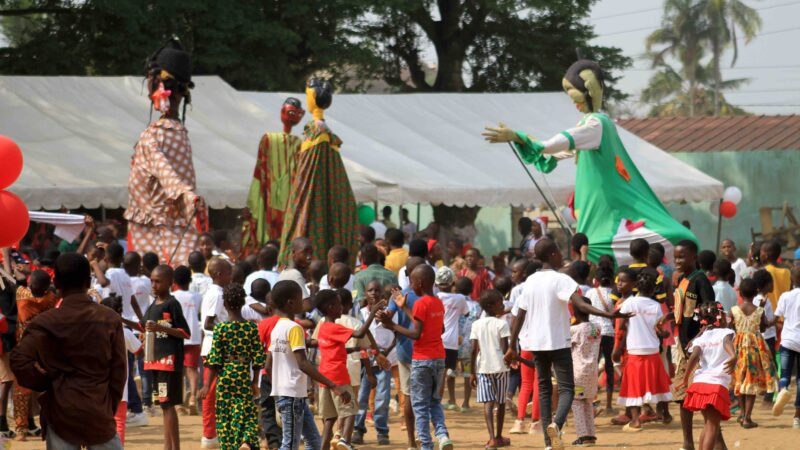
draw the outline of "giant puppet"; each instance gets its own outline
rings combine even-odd
[[[265,133],[260,140],[257,159],[247,201],[247,207],[250,215],[245,222],[242,237],[242,248],[245,253],[255,253],[271,239],[278,240],[281,236],[285,212],[296,164],[296,158],[302,142],[301,138],[291,133],[292,128],[299,123],[305,113],[299,99],[290,96],[283,103],[280,116],[284,131]]]
[[[296,168],[289,194],[281,238],[280,265],[287,265],[291,258],[291,243],[294,238],[306,237],[312,241],[315,258],[325,261],[328,250],[335,245],[344,245],[353,257],[357,251],[358,227],[355,198],[339,150],[343,141],[333,133],[324,120],[324,112],[332,103],[333,87],[329,81],[313,78],[308,81],[306,88],[307,109],[313,118],[304,127],[303,140],[296,162]]]
[[[129,249],[141,252],[155,252],[163,262],[174,265],[187,263],[189,253],[194,249],[198,234],[198,223],[205,222],[206,216],[205,202],[196,193],[196,184],[191,145],[184,125],[186,105],[191,102],[190,89],[194,86],[191,80],[191,57],[174,38],[147,60],[147,86],[153,109],[160,113],[160,117],[143,131],[134,149],[128,184],[129,202],[124,216],[128,223],[129,234],[128,239]],[[183,118],[179,113],[182,106]]]
[[[562,81],[563,88],[584,115],[579,124],[544,141],[533,139],[523,132],[504,127],[488,128],[484,135],[489,142],[511,142],[526,163],[534,165],[539,172],[550,173],[556,166],[557,160],[575,156],[577,168],[574,203],[574,211],[577,218],[577,230],[589,238],[589,258],[596,260],[603,254],[613,254],[619,265],[631,262],[628,252],[631,240],[643,238],[652,243],[659,242],[664,245],[670,258],[675,244],[684,239],[696,240],[695,236],[672,217],[639,172],[622,143],[614,123],[605,113],[600,112],[603,100],[604,81],[600,66],[595,61],[579,60],[570,66]]]

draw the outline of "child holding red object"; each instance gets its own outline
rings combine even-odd
[[[686,385],[692,373],[694,373],[693,381],[686,391],[683,408],[693,412],[702,411],[705,425],[700,437],[700,450],[712,450],[718,442],[725,448],[720,422],[730,418],[730,399],[727,387],[731,382],[731,376],[737,359],[733,344],[734,331],[725,327],[723,318],[725,313],[720,304],[706,303],[698,308],[699,322],[706,327],[689,345],[691,355],[689,359],[686,374],[680,385]],[[699,368],[695,371],[699,363]]]

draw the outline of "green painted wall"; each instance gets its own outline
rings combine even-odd
[[[511,246],[511,207],[484,207],[479,211],[476,222],[477,233],[475,245],[487,256],[495,255]],[[433,208],[429,205],[420,205],[420,218],[417,222],[417,208],[416,204],[405,204],[401,206],[409,209],[409,218],[418,224],[419,229],[425,228],[433,219]],[[392,221],[399,224],[399,205],[389,205],[393,207]],[[380,211],[386,205],[379,202],[377,213],[380,218]]]
[[[722,219],[722,238],[732,238],[741,252],[745,252],[751,240],[751,227],[757,231],[761,230],[759,215],[759,207],[780,207],[786,202],[794,208],[796,217],[800,215],[798,196],[800,192],[800,177],[797,172],[800,167],[800,151],[722,151],[713,152],[672,153],[672,155],[723,182],[725,186],[737,186],[743,191],[743,198],[738,207],[737,215],[731,219]],[[713,249],[716,245],[717,225],[716,215],[712,217],[709,201],[704,203],[684,204],[671,203],[666,206],[677,220],[689,220],[703,248]],[[780,214],[774,213],[773,220],[777,221]]]

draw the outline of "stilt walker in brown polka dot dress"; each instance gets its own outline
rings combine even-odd
[[[128,248],[133,251],[157,253],[162,262],[173,265],[187,263],[189,253],[194,249],[198,234],[199,224],[207,223],[207,214],[204,200],[195,193],[196,185],[191,146],[184,124],[186,105],[191,102],[190,90],[193,86],[191,79],[191,58],[176,39],[173,39],[149,58],[147,66],[147,86],[153,108],[162,115],[145,129],[135,147],[129,179],[129,204],[124,216],[129,222]],[[183,118],[178,114],[182,104]]]

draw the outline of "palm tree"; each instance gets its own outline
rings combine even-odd
[[[651,78],[647,88],[642,91],[640,98],[641,102],[653,105],[649,112],[649,116],[654,117],[679,116],[689,115],[690,111],[699,115],[712,115],[716,109],[724,115],[741,115],[748,114],[745,110],[736,107],[727,102],[722,94],[717,97],[715,91],[710,87],[713,69],[710,64],[706,66],[699,65],[695,74],[695,88],[690,88],[688,83],[681,74],[668,64],[662,64],[659,70]],[[721,89],[735,89],[750,80],[745,78],[720,81]],[[712,102],[712,100],[718,100],[719,104]]]
[[[704,43],[708,41],[714,31],[707,17],[705,1],[685,0],[666,0],[664,8],[664,15],[661,28],[655,30],[646,38],[646,48],[652,59],[652,68],[665,65],[667,55],[677,58],[681,64],[681,78],[688,83],[688,116],[695,116],[695,96],[697,92],[697,71],[700,66],[704,51]],[[652,50],[659,45],[659,50]]]
[[[722,85],[720,65],[720,60],[725,47],[733,45],[733,55],[731,63],[731,68],[735,65],[738,55],[738,42],[736,34],[737,26],[743,31],[745,43],[749,43],[761,28],[761,19],[757,11],[738,0],[704,0],[706,7],[706,12],[712,28],[712,32],[710,36],[714,77],[714,115],[718,116],[720,112],[720,104]]]

